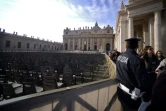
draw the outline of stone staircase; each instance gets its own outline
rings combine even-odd
[[[97,70],[94,71],[94,79],[95,81],[103,79],[109,78],[109,75],[107,69],[108,69],[107,65],[103,64],[105,65],[99,65],[97,66]]]
[[[81,82],[86,83],[94,81],[96,81],[104,79],[109,78],[108,70],[106,74],[106,71],[108,69],[107,65],[103,64],[105,65],[98,65],[95,69],[91,77],[83,77],[85,78],[78,76],[80,77],[76,77],[77,84],[81,84]]]
[[[105,60],[99,64],[97,66],[94,70],[92,76],[90,77],[85,77],[82,79],[84,79],[83,83],[92,82],[92,81],[96,81],[109,78],[115,78],[116,74],[116,70],[114,70],[116,66],[115,65],[112,61],[111,61],[109,56],[105,54]],[[79,82],[77,82],[79,85],[82,78],[80,77],[77,77],[77,81]]]

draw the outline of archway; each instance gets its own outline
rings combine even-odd
[[[69,44],[65,43],[65,50],[68,50],[68,45]]]
[[[97,50],[97,46],[95,44],[94,49],[95,50]]]
[[[90,47],[88,47],[88,50],[90,50]]]
[[[108,42],[106,45],[106,51],[110,51],[110,44]]]
[[[88,46],[84,45],[84,49],[86,52],[87,47]]]
[[[75,45],[75,50],[77,50],[77,45]]]

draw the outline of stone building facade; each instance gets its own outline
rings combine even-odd
[[[29,37],[28,37],[24,34],[23,36],[17,35],[17,32],[12,33],[14,34],[6,33],[4,29],[3,30],[2,32],[0,29],[0,50],[3,51],[53,51],[62,50],[63,46],[63,44],[61,43],[53,42],[46,40],[48,41],[44,40],[40,40],[39,38]]]
[[[128,3],[128,5],[124,5],[122,1],[121,6],[119,13],[118,11],[118,13],[116,27],[116,31],[114,45],[117,50],[121,52],[124,52],[125,50],[125,39],[130,38],[137,37],[142,39],[139,43],[139,49],[143,49],[145,46],[149,45],[153,47],[154,47],[155,53],[157,50],[161,50],[166,54],[165,46],[166,40],[166,12],[165,8],[166,4],[165,0],[129,0]]]
[[[93,51],[99,51],[104,52],[109,51],[113,49],[113,43],[114,39],[113,32],[113,27],[110,27],[109,25],[106,27],[105,27],[102,29],[99,27],[97,22],[96,22],[94,27],[89,28],[89,27],[82,28],[84,29],[79,28],[78,30],[72,30],[68,28],[64,29],[63,36],[63,49],[66,50],[76,50]]]

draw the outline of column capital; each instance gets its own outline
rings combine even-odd
[[[152,12],[157,13],[155,12],[160,12],[165,8],[159,8],[161,9],[156,9]]]
[[[160,9],[155,9],[157,10],[153,11],[154,13],[154,17],[155,19],[155,15],[158,14],[160,15],[158,16],[161,16],[161,12],[163,9],[164,8]]]
[[[121,23],[127,22],[127,20],[120,20]]]
[[[130,19],[134,19],[133,18],[132,16],[128,16],[128,20]]]

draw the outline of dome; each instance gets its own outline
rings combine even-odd
[[[97,22],[96,21],[94,28],[93,26],[93,30],[100,30],[102,28],[99,27]]]

